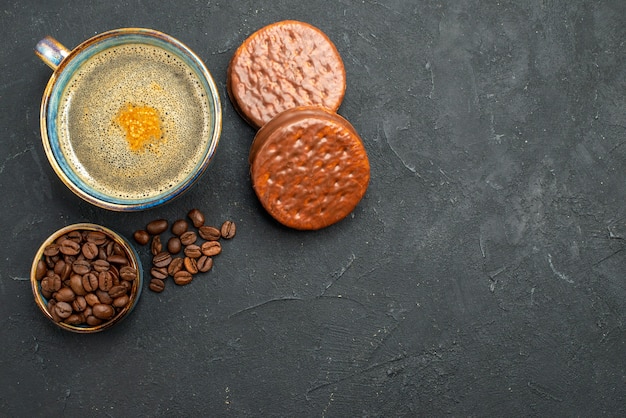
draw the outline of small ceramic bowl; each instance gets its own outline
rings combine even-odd
[[[47,318],[62,329],[78,333],[95,333],[112,327],[130,314],[140,298],[143,282],[143,273],[137,252],[125,238],[110,229],[99,225],[88,223],[78,223],[61,228],[48,237],[40,246],[34,258],[31,269],[30,278],[32,290],[36,304]],[[46,255],[47,248],[54,244],[60,246],[63,236],[70,237],[74,234],[78,235],[77,231],[85,235],[95,231],[104,234],[110,241],[117,245],[117,251],[121,250],[128,261],[128,265],[136,271],[136,276],[128,281],[129,285],[126,295],[128,300],[122,306],[112,307],[115,312],[109,319],[100,319],[98,324],[89,325],[85,322],[81,323],[67,323],[68,319],[61,319],[54,309],[54,303],[58,304],[50,292],[42,289],[42,283],[46,276],[42,269],[55,270],[46,264],[46,260],[51,261],[54,256]],[[69,273],[60,273],[59,278],[65,274],[66,289],[65,294],[69,294],[69,299],[76,298],[83,291],[82,297],[93,302],[93,296],[90,300],[86,294],[96,295],[96,289],[89,293],[82,287],[80,292],[73,292],[77,288],[70,285],[72,275],[79,275],[80,272],[73,271]],[[116,260],[109,257],[111,269],[114,269],[119,281],[122,264],[116,266]],[[96,246],[106,252],[106,244],[96,242]],[[90,270],[98,275],[95,264],[91,262]],[[60,252],[57,258],[66,259],[67,255]],[[77,258],[84,258],[82,252],[72,257]],[[74,299],[65,301],[71,307]],[[72,309],[72,313],[80,316],[80,312]],[[99,255],[92,260],[103,259]],[[125,301],[124,297],[119,301]],[[126,268],[127,272],[132,270]],[[57,299],[60,298],[57,292]],[[67,289],[72,289],[71,293]]]

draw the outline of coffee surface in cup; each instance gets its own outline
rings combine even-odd
[[[96,54],[81,65],[68,82],[60,100],[57,122],[60,147],[71,168],[88,186],[101,193],[123,199],[141,199],[157,196],[183,182],[203,159],[209,146],[211,121],[211,112],[202,82],[193,70],[172,52],[155,46],[142,44],[125,44],[112,47]],[[119,117],[130,108],[141,108],[154,110],[150,124],[158,124],[158,137],[138,134],[142,142],[132,142],[129,132],[134,120],[124,125]],[[137,129],[146,129],[145,121],[139,121]]]

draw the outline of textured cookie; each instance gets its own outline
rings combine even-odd
[[[309,24],[297,21],[288,20],[275,23],[262,28],[246,39],[233,55],[227,71],[227,90],[232,103],[240,115],[254,127],[259,128],[281,112],[297,106],[319,105],[333,111],[338,109],[345,95],[346,83],[346,74],[342,59],[332,41],[319,29]]]
[[[254,190],[262,205],[272,217],[288,227],[305,230],[315,230],[334,224],[351,213],[366,192],[370,176],[369,161],[361,139],[350,123],[335,113],[320,107],[297,107],[281,113],[258,131],[251,146],[250,155],[251,177]]]

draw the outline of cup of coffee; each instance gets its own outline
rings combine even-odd
[[[148,209],[166,203],[189,189],[205,171],[215,153],[221,131],[222,116],[219,94],[212,76],[198,56],[178,40],[156,30],[137,28],[122,28],[99,34],[70,51],[50,36],[42,39],[35,48],[36,54],[54,70],[44,92],[40,113],[41,134],[46,155],[55,172],[67,187],[84,200],[102,208],[117,211],[135,211]]]

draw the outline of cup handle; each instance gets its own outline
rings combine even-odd
[[[38,42],[35,48],[35,54],[45,63],[54,70],[60,65],[64,58],[69,55],[70,51],[56,40],[49,36],[47,36]]]

